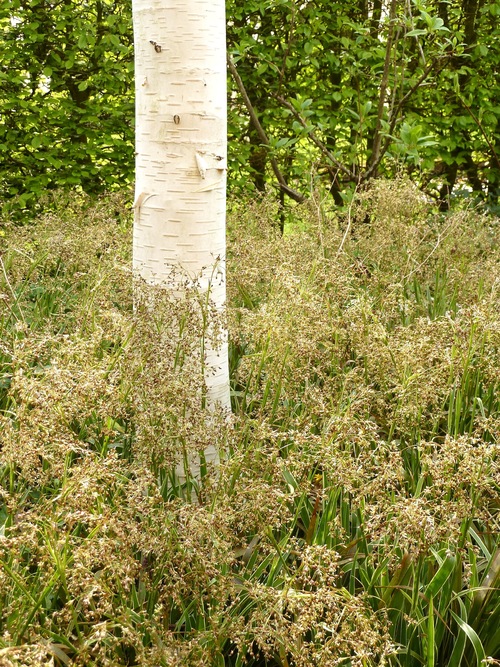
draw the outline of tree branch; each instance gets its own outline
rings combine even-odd
[[[242,80],[232,60],[228,53],[227,61],[230,72],[242,97],[256,131],[263,145],[270,149],[270,142],[259,120],[247,93]],[[305,196],[288,186],[285,179],[280,170],[275,158],[269,155],[271,166],[280,186],[281,190],[287,194],[291,198],[300,203],[305,202]]]
[[[422,84],[432,71],[434,67],[439,60],[443,59],[443,63],[434,73],[439,74],[451,57],[449,54],[447,57],[439,56],[433,59],[427,66],[418,80],[403,97],[399,102],[396,107],[391,113],[391,120],[385,141],[382,148],[379,151],[377,158],[362,175],[361,180],[365,181],[374,175],[374,173],[388,149],[390,144],[393,139],[392,135],[398,119],[398,115],[404,105],[413,94]]]
[[[476,116],[472,110],[465,102],[461,95],[457,94],[458,99],[462,105],[470,115],[478,127],[482,134],[491,151],[494,158],[499,168],[500,168],[500,159],[493,145],[490,141],[488,137],[480,120]]]
[[[381,129],[382,131],[382,118],[384,114],[385,101],[389,79],[389,72],[392,49],[394,38],[396,10],[397,0],[391,0],[389,15],[389,31],[387,39],[384,63],[378,103],[376,124],[370,160],[370,166],[367,171],[372,170],[374,174],[380,161],[380,153],[382,138]]]
[[[276,99],[291,112],[294,117],[302,126],[308,130],[308,135],[315,144],[328,159],[341,171],[348,176],[350,180],[356,181],[356,175],[352,172],[334,156],[320,139],[318,139],[313,130],[309,130],[306,122],[289,101],[280,96],[275,96]]]

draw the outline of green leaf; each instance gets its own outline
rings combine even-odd
[[[436,573],[427,587],[425,593],[426,597],[431,598],[435,597],[439,593],[454,570],[456,565],[456,556],[451,555],[446,557]]]
[[[466,634],[463,632],[459,632],[455,639],[452,652],[447,667],[461,667],[462,663],[462,659],[465,647],[466,641]]]
[[[444,20],[439,17],[432,17],[429,24],[429,27],[431,31],[441,31],[445,30],[445,31],[449,30],[444,26]]]
[[[61,160],[49,154],[45,156],[45,158],[48,163],[56,169],[60,169],[62,165],[63,164]]]
[[[40,135],[36,135],[32,138],[31,143],[32,147],[36,149],[38,149],[41,145],[43,141],[42,136]]]
[[[459,626],[462,631],[469,639],[473,646],[477,661],[477,667],[481,667],[482,664],[486,657],[482,643],[479,637],[473,628],[452,610],[450,610],[451,614]]]
[[[280,148],[285,146],[288,144],[289,140],[288,138],[282,138],[278,140],[275,145],[275,148]]]
[[[435,663],[435,640],[434,617],[434,607],[432,595],[429,601],[429,612],[427,622],[427,667],[434,667]]]

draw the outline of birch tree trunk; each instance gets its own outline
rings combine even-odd
[[[226,157],[227,134],[226,105],[225,0],[133,0],[136,96],[136,183],[133,261],[134,271],[149,284],[180,291],[187,275],[208,293],[218,312],[222,313],[225,307],[225,257]],[[227,348],[227,336],[218,348],[204,341],[206,398],[207,407],[230,407]],[[204,452],[207,460],[216,460],[216,449]],[[201,339],[207,332],[200,332]]]

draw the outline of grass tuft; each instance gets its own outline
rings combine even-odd
[[[356,196],[346,219],[302,205],[281,236],[276,206],[269,200],[232,203],[229,218],[228,283],[232,419],[203,410],[202,312],[196,288],[188,289],[183,299],[171,299],[166,289],[152,292],[134,281],[130,271],[131,217],[120,197],[75,202],[29,225],[5,227],[0,263],[0,666],[144,667],[219,666],[236,667],[371,667],[479,667],[500,660],[500,466],[500,260],[498,220],[469,211],[437,215],[410,183],[381,181]],[[179,473],[179,461],[191,461],[213,445],[222,455],[218,470],[202,464],[200,480]]]

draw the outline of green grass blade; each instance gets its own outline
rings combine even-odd
[[[478,635],[474,629],[464,620],[454,612],[450,610],[452,616],[457,623],[460,629],[465,634],[472,644],[477,661],[477,667],[481,667],[482,663],[486,658],[484,648]],[[464,613],[466,608],[460,600]]]
[[[430,598],[430,599],[436,596],[441,590],[454,570],[456,564],[456,560],[455,556],[451,555],[446,557],[426,589],[426,596]]]
[[[434,605],[432,595],[429,601],[429,612],[427,622],[427,667],[434,667],[435,663],[435,655],[434,612]]]

